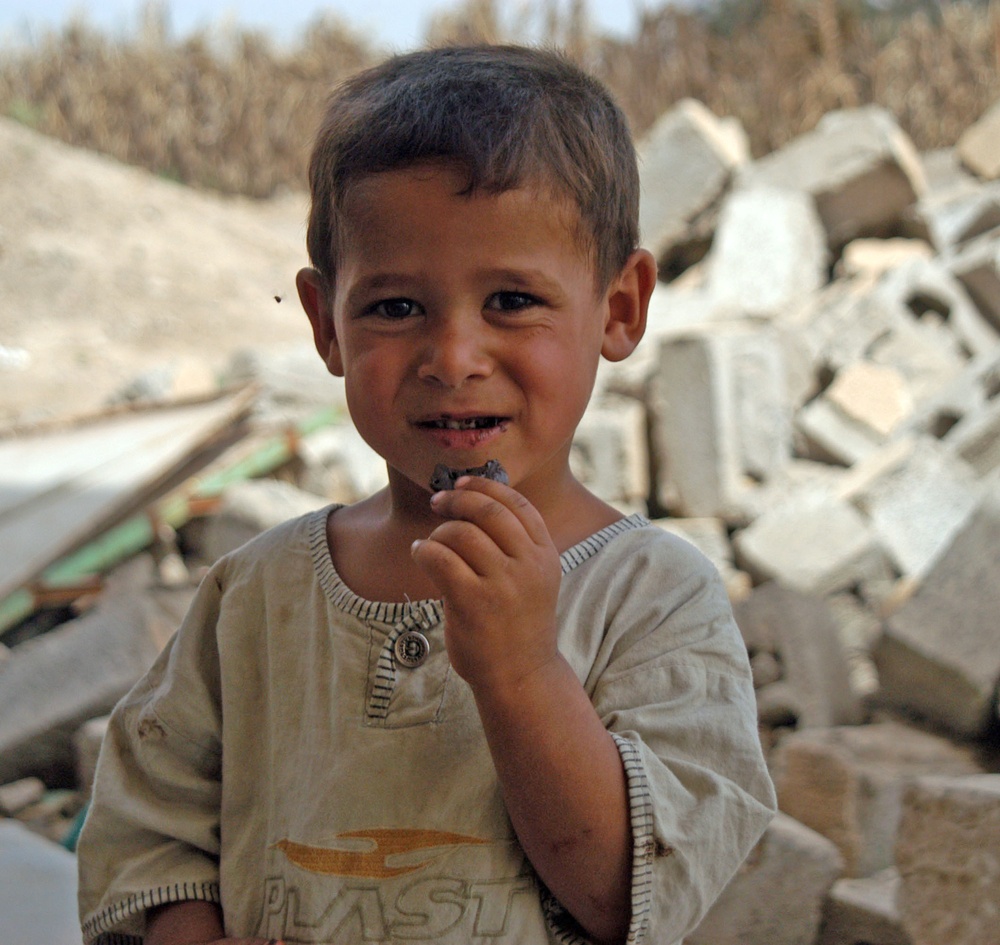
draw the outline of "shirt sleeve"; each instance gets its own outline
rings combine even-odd
[[[204,580],[182,626],[144,678],[115,707],[100,754],[90,808],[78,845],[79,873],[79,904],[84,942],[90,945],[140,945],[144,935],[147,908],[187,900],[219,901],[220,714],[218,688],[219,660],[214,631],[219,607],[221,580],[218,565]]]
[[[639,553],[609,581],[606,650],[594,679],[588,681],[594,706],[617,744],[627,781],[633,842],[631,921],[627,941],[630,945],[662,945],[679,942],[695,928],[758,841],[775,812],[775,796],[758,735],[756,705],[746,651],[721,580],[713,566],[691,547],[679,547],[672,535],[666,555]],[[556,940],[571,945],[585,945],[586,940],[551,918]]]

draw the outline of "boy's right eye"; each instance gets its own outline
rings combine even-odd
[[[419,313],[419,305],[411,300],[403,298],[381,300],[367,307],[364,314],[372,315],[389,320],[401,320]]]

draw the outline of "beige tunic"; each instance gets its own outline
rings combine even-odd
[[[566,943],[586,941],[536,878],[511,829],[470,690],[450,667],[444,647],[441,602],[385,603],[362,600],[341,582],[328,553],[324,510],[281,525],[218,562],[206,577],[179,632],[147,675],[117,707],[100,759],[93,802],[80,842],[80,906],[87,943],[134,945],[142,941],[145,909],[156,904],[198,898],[222,904],[227,935],[279,938],[288,943]],[[774,810],[774,798],[757,737],[755,704],[745,652],[718,574],[695,549],[637,515],[614,524],[564,553],[559,605],[560,645],[621,752],[628,779],[634,846],[630,942],[663,945],[677,941],[696,924],[762,833]],[[412,630],[424,635],[430,648],[419,666],[403,666],[395,645]]]

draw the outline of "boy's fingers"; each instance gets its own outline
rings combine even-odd
[[[454,591],[462,585],[479,579],[479,573],[456,550],[432,536],[426,539],[415,541],[411,547],[411,556],[418,565],[425,570],[444,596]]]
[[[459,480],[454,491],[437,493],[432,500],[436,510],[447,517],[462,518],[474,522],[491,536],[507,554],[514,553],[509,541],[518,538],[518,530],[523,530],[536,545],[544,546],[551,543],[548,530],[538,510],[522,495],[510,487],[483,477],[470,477]],[[514,519],[519,525],[519,529],[514,527]],[[482,502],[479,496],[491,501]],[[504,512],[509,513],[513,520],[507,516]]]

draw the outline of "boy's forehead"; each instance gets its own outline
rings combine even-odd
[[[593,236],[572,196],[553,182],[541,177],[520,182],[515,186],[502,189],[483,187],[470,188],[468,171],[459,165],[441,162],[417,164],[387,171],[373,172],[358,178],[345,187],[339,205],[336,222],[340,246],[344,248],[361,234],[372,235],[371,230],[392,220],[393,210],[402,208],[392,200],[424,188],[420,185],[426,185],[433,189],[441,189],[456,200],[469,201],[488,215],[495,209],[499,216],[513,204],[526,204],[546,216],[547,230],[561,233],[567,242],[572,242],[592,265],[594,261],[595,246]]]

